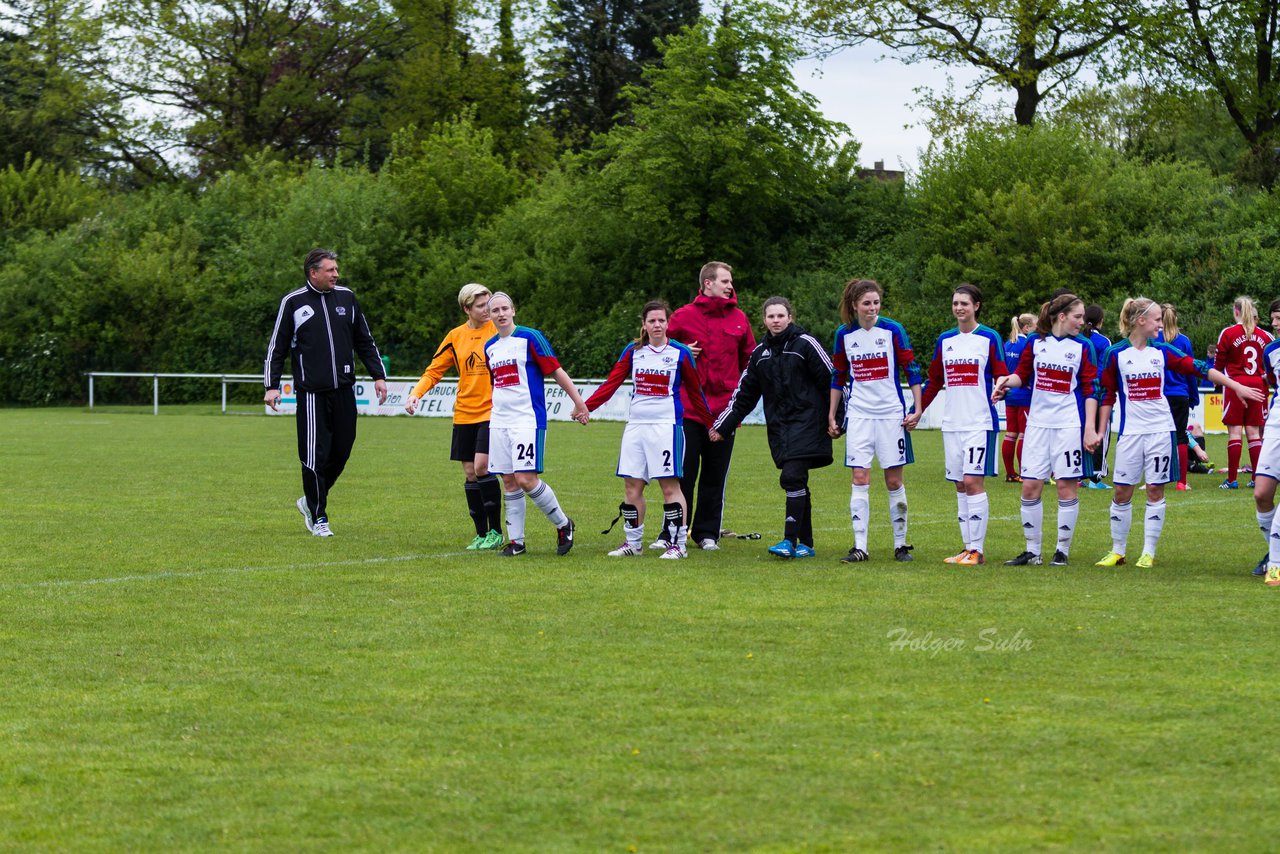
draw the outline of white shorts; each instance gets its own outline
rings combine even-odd
[[[1268,435],[1264,433],[1262,449],[1257,467],[1255,471],[1255,476],[1264,476],[1280,481],[1280,435]]]
[[[1078,479],[1092,475],[1092,455],[1084,451],[1081,429],[1077,427],[1053,428],[1028,426],[1024,435],[1020,474],[1023,479],[1047,480],[1050,476],[1056,479]]]
[[[539,473],[543,471],[545,436],[545,429],[530,427],[501,428],[490,425],[489,457],[489,471],[498,474],[510,474],[530,471]]]
[[[850,417],[847,422],[846,445],[846,467],[870,469],[873,460],[878,460],[882,469],[899,467],[914,461],[909,433],[902,427],[900,419],[871,419]]]
[[[946,479],[953,482],[960,482],[966,475],[987,477],[998,475],[997,466],[998,461],[995,451],[998,432],[978,430],[974,431],[943,431]]]
[[[1118,438],[1113,468],[1113,482],[1118,485],[1135,485],[1144,482],[1149,485],[1160,485],[1176,480],[1179,469],[1176,435],[1172,432],[1129,435],[1121,434]]]
[[[622,438],[617,473],[619,477],[642,479],[646,481],[657,478],[681,478],[684,452],[684,435],[682,426],[667,424],[635,424],[627,423]]]

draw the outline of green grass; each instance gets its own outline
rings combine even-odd
[[[0,411],[4,485],[0,503],[0,848],[78,850],[237,849],[494,850],[1271,850],[1280,826],[1267,793],[1280,770],[1266,727],[1275,692],[1266,634],[1280,596],[1247,573],[1262,549],[1248,492],[1219,492],[1216,477],[1194,477],[1192,493],[1172,492],[1156,570],[1093,568],[1108,546],[1107,493],[1085,492],[1071,568],[949,568],[939,560],[959,548],[951,486],[942,480],[939,434],[919,432],[907,478],[916,562],[894,564],[883,483],[873,479],[871,563],[853,568],[836,562],[848,547],[848,471],[839,465],[814,473],[818,559],[787,564],[763,552],[780,534],[782,495],[759,428],[742,430],[730,480],[727,524],[766,535],[679,562],[604,557],[620,535],[600,536],[621,497],[614,467],[621,424],[553,425],[546,476],[580,526],[572,555],[555,558],[553,529],[531,508],[528,557],[509,561],[461,550],[471,538],[458,467],[447,458],[449,423],[423,419],[361,419],[355,455],[332,497],[333,540],[309,538],[292,504],[299,490],[293,419],[212,415],[210,409],[172,408],[157,418],[139,411]],[[988,553],[994,562],[1022,550],[1015,487],[993,481]],[[890,633],[898,628],[964,649],[895,650]],[[986,631],[1017,648],[980,650]],[[1141,523],[1136,520],[1129,554],[1140,551]]]

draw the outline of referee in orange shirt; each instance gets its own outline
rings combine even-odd
[[[408,398],[405,408],[411,415],[416,411],[419,400],[433,388],[450,368],[456,369],[459,379],[454,408],[454,423],[450,458],[461,462],[465,477],[464,489],[469,512],[477,534],[467,550],[496,550],[504,545],[501,529],[501,489],[497,477],[489,472],[489,424],[492,395],[492,387],[484,352],[485,343],[498,332],[489,318],[488,304],[491,293],[485,286],[473,283],[462,286],[457,300],[468,321],[448,333]]]

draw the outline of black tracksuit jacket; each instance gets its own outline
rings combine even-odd
[[[358,354],[373,379],[385,379],[386,375],[379,351],[353,292],[339,285],[327,292],[318,291],[308,282],[282,299],[265,361],[264,383],[267,390],[279,387],[286,351],[291,354],[295,386],[301,391],[318,392],[353,385],[355,381],[353,353]]]

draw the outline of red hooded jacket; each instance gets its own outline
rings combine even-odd
[[[747,316],[737,306],[736,294],[726,298],[698,295],[693,302],[677,309],[669,320],[668,337],[687,345],[695,345],[701,349],[695,360],[704,395],[713,418],[725,410],[756,344]],[[685,418],[703,423],[688,398],[688,386],[681,386]]]

